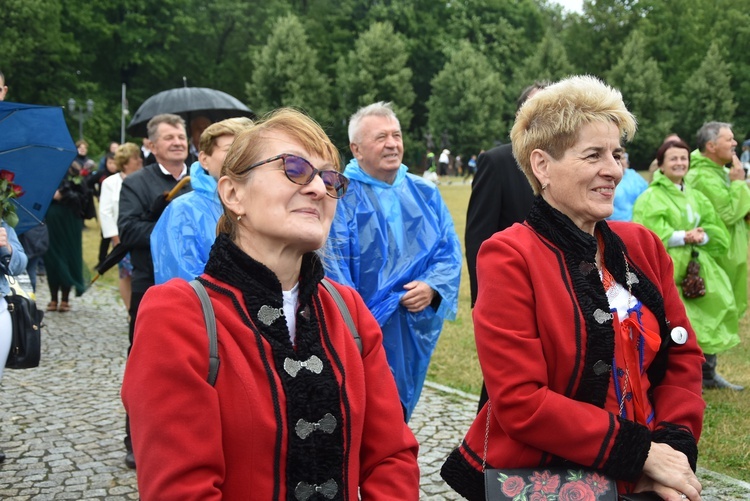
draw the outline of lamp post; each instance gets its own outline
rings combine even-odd
[[[79,124],[79,139],[82,140],[83,138],[83,124],[93,113],[94,105],[94,101],[89,98],[86,102],[86,107],[77,106],[76,99],[70,98],[67,104],[68,110],[73,116],[77,116]]]

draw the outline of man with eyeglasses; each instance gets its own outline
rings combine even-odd
[[[354,156],[343,173],[350,181],[347,192],[339,202],[326,249],[327,273],[332,279],[355,288],[363,298],[382,328],[384,346],[391,371],[396,381],[406,420],[410,417],[418,401],[427,371],[428,365],[444,320],[455,319],[462,260],[460,245],[450,214],[434,184],[407,172],[408,168],[402,164],[403,142],[400,124],[389,102],[379,102],[360,109],[351,118],[349,124],[350,149]]]
[[[163,114],[154,116],[147,124],[149,148],[157,161],[124,178],[119,203],[118,228],[121,245],[130,250],[131,262],[133,266],[131,300],[129,312],[130,317],[129,336],[130,343],[128,354],[132,346],[134,330],[138,308],[147,289],[154,284],[154,272],[150,244],[150,236],[157,221],[166,206],[165,193],[171,191],[188,172],[185,163],[188,153],[187,137],[184,120],[180,116],[171,114]],[[124,440],[127,452],[124,463],[130,468],[136,467],[132,449],[129,424],[126,417],[126,435]],[[179,195],[191,191],[188,183],[180,190]]]

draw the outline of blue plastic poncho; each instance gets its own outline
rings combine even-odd
[[[402,165],[392,185],[375,179],[365,173],[354,158],[343,172],[351,181],[347,193],[339,202],[326,249],[327,275],[334,280],[351,286],[358,291],[382,328],[384,348],[408,419],[417,403],[426,375],[429,362],[445,319],[453,320],[456,314],[462,259],[460,244],[450,215],[439,192],[434,185],[406,172],[406,166]],[[441,301],[436,312],[430,305],[419,313],[411,313],[398,303],[406,291],[402,286],[414,280],[423,281],[439,293]]]
[[[613,205],[613,214],[607,219],[619,221],[631,221],[633,216],[633,207],[637,199],[648,187],[648,183],[642,176],[632,169],[626,168],[621,182],[617,185]]]
[[[196,161],[190,169],[192,191],[176,198],[169,204],[157,222],[150,236],[150,243],[156,284],[161,284],[175,277],[191,280],[203,273],[208,256],[216,236],[216,226],[223,209],[217,193],[217,181]]]

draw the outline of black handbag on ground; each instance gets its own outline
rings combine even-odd
[[[5,367],[12,369],[21,369],[37,367],[40,361],[41,353],[41,329],[44,312],[38,309],[35,302],[24,294],[15,286],[11,285],[11,292],[5,296],[8,306],[8,311],[11,317],[12,327],[12,334],[11,345]]]

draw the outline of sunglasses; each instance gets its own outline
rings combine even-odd
[[[281,154],[253,164],[243,170],[240,174],[244,174],[254,168],[278,160],[282,160],[282,166],[286,176],[290,181],[298,185],[307,185],[312,182],[315,176],[319,175],[323,181],[326,189],[326,194],[335,199],[340,199],[345,194],[349,181],[344,175],[334,170],[325,170],[321,171],[317,169],[307,160],[301,157],[290,154]]]

